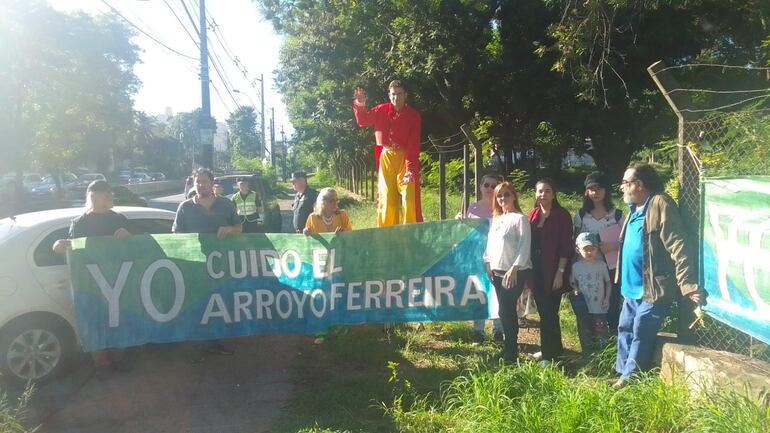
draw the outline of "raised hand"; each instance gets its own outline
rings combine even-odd
[[[366,92],[362,87],[357,87],[354,93],[354,97],[356,104],[361,106],[365,106],[366,104],[367,97]]]

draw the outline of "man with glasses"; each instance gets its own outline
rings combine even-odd
[[[620,252],[615,278],[619,283],[624,300],[618,326],[618,349],[616,369],[620,376],[613,386],[617,388],[625,386],[633,373],[649,369],[657,334],[674,300],[681,294],[698,305],[702,299],[702,292],[698,286],[698,278],[693,247],[689,238],[677,206],[672,198],[663,191],[663,185],[652,166],[639,164],[630,166],[625,172],[620,186],[624,201],[630,206],[630,214],[620,234]]]

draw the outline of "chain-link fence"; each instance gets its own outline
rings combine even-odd
[[[739,67],[720,65],[692,65],[667,67],[659,62],[649,67],[649,72],[678,117],[678,200],[680,211],[696,236],[701,225],[703,200],[700,181],[705,177],[770,175],[770,91],[768,84],[770,69]],[[770,346],[741,331],[707,316],[702,325],[694,329],[694,340],[702,346],[743,354],[759,360],[770,361]],[[679,83],[689,83],[685,87]]]

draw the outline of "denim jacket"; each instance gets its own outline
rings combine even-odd
[[[672,303],[679,295],[688,295],[698,290],[698,273],[694,246],[688,234],[677,206],[673,199],[665,193],[658,193],[649,198],[643,225],[643,301],[654,304]],[[623,243],[629,218],[628,217],[621,232],[619,254],[615,277],[615,282],[620,283]]]

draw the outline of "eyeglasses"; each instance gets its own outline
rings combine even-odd
[[[496,187],[498,185],[495,183],[483,183],[482,186],[484,188],[492,188],[492,189]]]
[[[620,188],[627,187],[631,185],[633,183],[638,181],[638,179],[634,179],[628,180],[623,179],[620,184]]]
[[[497,198],[500,199],[506,199],[512,196],[513,196],[513,194],[509,192],[506,191],[497,195]]]

